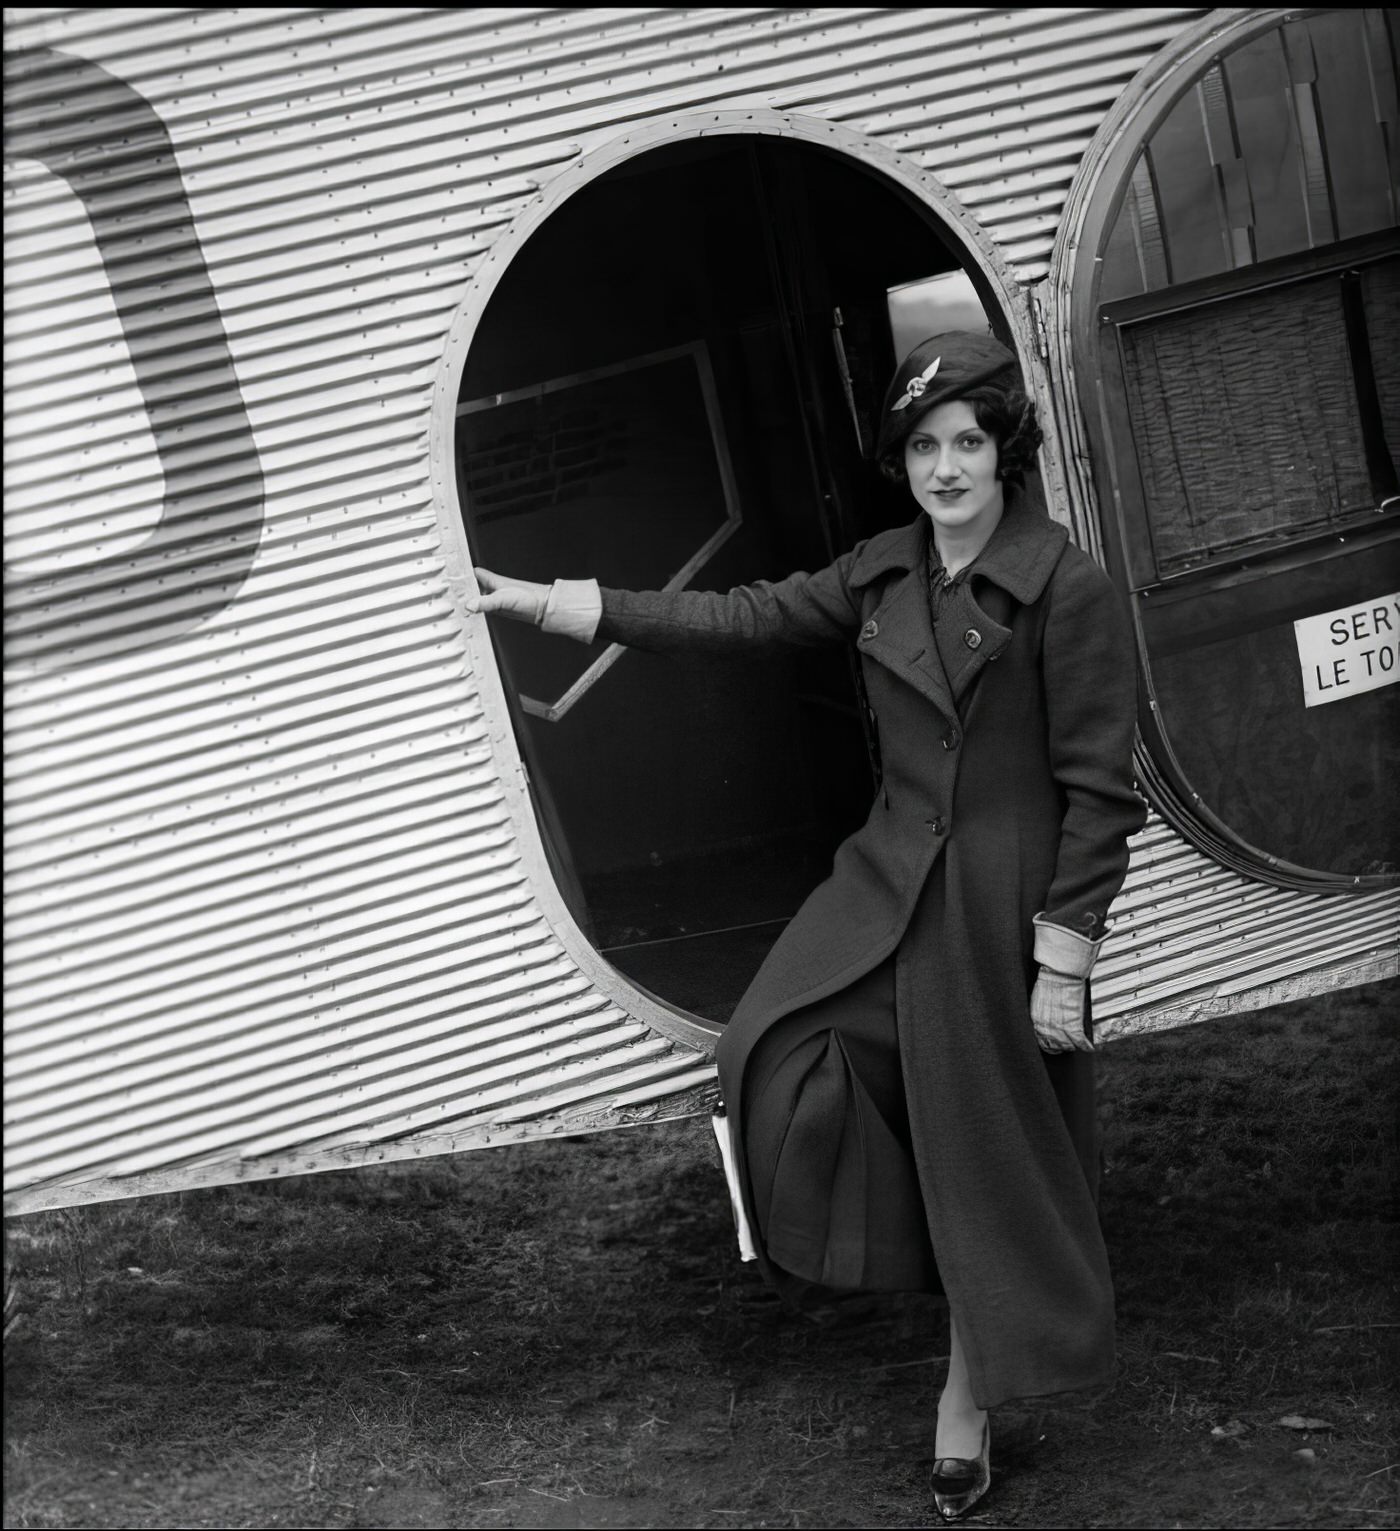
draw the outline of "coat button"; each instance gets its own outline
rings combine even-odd
[[[940,835],[944,833],[945,827],[945,820],[940,815],[926,821],[926,824],[935,835]]]
[[[878,634],[879,628],[877,622],[872,618],[865,623],[861,630],[860,637],[862,641],[869,641],[875,638]]]
[[[982,641],[982,637],[979,631],[973,628],[968,628],[963,635],[965,645],[970,649],[974,650],[981,646]]]
[[[956,732],[951,732],[944,737],[942,742],[943,748],[947,751],[951,751],[957,748],[959,741],[958,736]]]

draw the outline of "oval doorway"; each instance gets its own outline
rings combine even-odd
[[[597,577],[606,587],[718,589],[822,566],[865,536],[913,518],[906,492],[882,480],[870,456],[883,387],[907,342],[947,328],[988,329],[1011,340],[993,285],[913,194],[844,154],[773,135],[731,135],[681,140],[639,153],[583,186],[537,228],[503,272],[476,326],[462,376],[455,429],[459,496],[473,562],[525,579]],[[850,656],[828,651],[689,661],[572,643],[502,622],[491,632],[552,871],[575,919],[598,951],[635,986],[703,1020],[725,1021],[783,925],[829,868],[834,848],[864,820],[875,785]]]

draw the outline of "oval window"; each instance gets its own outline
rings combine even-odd
[[[1095,455],[1107,553],[1132,599],[1143,661],[1143,730],[1166,811],[1220,858],[1269,879],[1315,888],[1368,886],[1395,876],[1400,850],[1400,475],[1400,264],[1393,134],[1396,112],[1395,40],[1382,10],[1297,13],[1253,28],[1186,84],[1175,75],[1138,115],[1141,139],[1124,175],[1104,178],[1090,200],[1076,271],[1095,322],[1075,337],[1077,370]]]

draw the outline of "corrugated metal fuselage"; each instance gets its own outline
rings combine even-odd
[[[586,941],[550,869],[491,641],[462,605],[471,577],[453,456],[460,382],[475,332],[510,263],[577,191],[646,150],[712,135],[781,137],[857,163],[921,209],[995,302],[1057,430],[1043,469],[1079,540],[1095,548],[1093,489],[1074,460],[1073,405],[1047,394],[1056,315],[1037,304],[1071,187],[1106,116],[1159,51],[1204,34],[1199,10],[613,9],[12,11],[6,39],[7,454],[7,1211],[423,1155],[703,1109],[712,1092],[711,1028],[626,981]],[[1274,887],[1218,865],[1156,817],[1139,838],[1094,996],[1107,1035],[1175,1025],[1397,970],[1397,894],[1326,897]]]

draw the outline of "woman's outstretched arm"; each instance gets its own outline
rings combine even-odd
[[[682,591],[628,591],[600,588],[595,581],[555,581],[551,586],[515,580],[479,568],[475,571],[482,594],[468,603],[471,610],[506,615],[586,642],[596,638],[655,651],[695,650],[739,653],[779,645],[815,646],[848,640],[860,623],[859,599],[847,582],[854,551],[814,575],[800,571],[779,582],[760,581],[724,592]]]

